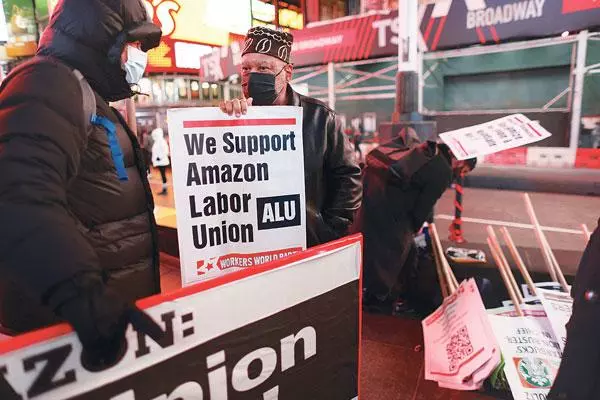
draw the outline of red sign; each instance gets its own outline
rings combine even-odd
[[[593,9],[600,8],[600,0],[563,0],[563,13],[566,14],[576,12],[584,11]]]
[[[293,32],[294,40],[292,51],[292,61],[295,67],[324,64],[330,62],[342,62],[394,55],[398,54],[398,14],[397,10],[362,16],[355,18],[347,18],[333,22],[320,24]],[[200,76],[208,80],[220,80],[239,72],[239,68],[241,63],[240,44],[236,42],[231,45],[202,58]]]

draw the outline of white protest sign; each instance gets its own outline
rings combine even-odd
[[[537,288],[538,297],[544,308],[559,344],[562,351],[564,351],[564,347],[566,343],[566,338],[567,334],[566,329],[566,325],[571,317],[572,314],[573,300],[569,294],[562,292]]]
[[[560,364],[562,353],[542,306],[536,305],[532,306],[521,305],[524,317],[515,316],[514,307],[505,307],[501,309],[490,310],[489,320],[505,360],[504,370],[515,400],[545,400],[554,380]]]
[[[537,121],[532,121],[522,114],[515,114],[485,123],[439,134],[440,139],[449,146],[453,153],[459,160],[463,160],[486,155],[536,142],[551,136],[551,133],[544,129]]]
[[[168,110],[169,132],[172,150],[173,179],[183,285],[216,277],[225,273],[260,265],[306,249],[306,226],[302,115],[301,107],[268,107],[252,107],[244,117],[227,116],[219,108],[192,108]]]
[[[0,400],[170,400],[265,399],[307,400],[356,399],[358,394],[360,307],[359,298],[362,254],[360,236],[353,236],[305,251],[292,257],[255,268],[239,271],[174,292],[145,299],[137,303],[159,324],[165,335],[160,344],[129,327],[126,334],[127,344],[123,358],[115,365],[101,371],[89,371],[81,362],[81,343],[65,323],[0,342]]]
[[[563,289],[560,283],[554,282],[540,282],[534,284],[536,288],[540,288],[549,290],[554,291],[562,292]],[[524,299],[534,298],[537,299],[537,297],[533,294],[527,284],[522,284],[522,290],[524,295]],[[569,288],[570,290],[570,285]]]

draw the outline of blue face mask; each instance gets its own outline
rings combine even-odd
[[[127,46],[127,61],[123,64],[123,68],[126,73],[126,79],[129,84],[136,84],[140,81],[144,74],[147,65],[148,59],[148,54],[135,47],[131,46]]]

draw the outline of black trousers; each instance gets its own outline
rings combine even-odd
[[[162,180],[162,183],[165,184],[167,183],[166,168],[166,166],[159,166],[158,168],[160,172]]]

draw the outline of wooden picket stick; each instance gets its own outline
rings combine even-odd
[[[492,226],[488,225],[487,230],[490,239],[495,248],[496,252],[499,257],[505,272],[512,286],[520,305],[521,304],[524,303],[524,300],[512,271],[509,263],[504,254],[494,230]]]
[[[541,250],[548,270],[552,281],[558,282],[556,270],[554,266],[553,261],[548,252],[545,243],[545,237],[542,230],[534,210],[530,199],[528,194],[524,193],[523,195],[528,215],[531,221],[534,226],[534,229],[539,246]]]
[[[536,288],[534,283],[524,262],[521,257],[515,244],[507,228],[503,226],[500,230],[512,256],[523,277],[531,292],[535,296],[537,296]]]
[[[518,299],[515,293],[514,289],[506,272],[502,265],[502,262],[496,250],[491,238],[488,236],[487,241],[490,251],[499,270],[515,309],[518,316],[522,316],[524,315],[522,310]]]
[[[584,236],[586,239],[586,244],[590,241],[591,237],[591,233],[588,228],[586,224],[581,224]]]
[[[442,262],[439,255],[437,250],[437,246],[434,244],[432,246],[438,279],[443,298],[449,297],[450,291],[450,285],[446,280],[443,268]]]
[[[443,250],[435,224],[436,223],[429,224],[430,231],[434,246],[435,246],[440,259],[443,271],[450,290],[450,294],[454,293],[459,286],[456,278],[453,273],[445,256]]]

